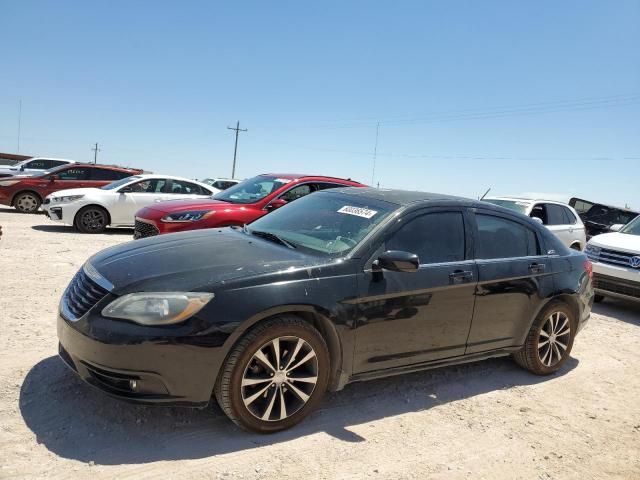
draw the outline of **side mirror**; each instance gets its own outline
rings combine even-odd
[[[617,232],[621,230],[624,226],[623,224],[614,224],[609,227],[609,231],[612,232]]]
[[[414,272],[418,270],[420,264],[418,255],[409,252],[393,250],[383,252],[373,264],[373,269],[377,271],[386,270],[400,272]]]
[[[273,210],[281,207],[287,204],[289,202],[281,198],[277,198],[279,199],[275,199],[268,205],[266,206],[267,210]]]
[[[20,170],[20,171],[24,171],[25,169],[25,165],[21,165]]]
[[[541,225],[545,224],[544,223],[542,219],[538,217],[531,217],[532,219]]]
[[[132,191],[131,187],[125,187],[119,190],[119,192],[120,194],[131,193]]]
[[[49,176],[49,181],[51,181],[51,182],[55,181],[59,179],[59,176],[55,174]]]

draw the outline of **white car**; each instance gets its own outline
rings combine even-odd
[[[602,301],[605,297],[613,297],[636,301],[640,301],[640,215],[625,226],[615,225],[609,228],[614,232],[597,235],[591,238],[584,251],[593,264],[593,281],[596,294],[595,298],[596,302]]]
[[[107,226],[120,227],[133,227],[135,214],[138,210],[155,202],[192,198],[206,198],[219,192],[216,188],[199,182],[180,177],[150,174],[132,176],[116,181],[101,188],[79,188],[58,191],[46,197],[43,203],[42,208],[51,220],[75,226],[82,233],[101,233]]]
[[[39,157],[34,157],[4,168],[0,168],[0,177],[8,177],[20,175],[30,175],[40,173],[46,170],[71,163],[76,163],[74,160]]]
[[[208,185],[210,185],[221,190],[225,190],[241,182],[241,180],[224,178],[205,178],[202,182]]]
[[[570,248],[578,250],[583,250],[586,244],[586,234],[584,224],[575,210],[567,204],[561,202],[548,200],[513,197],[489,197],[482,200],[514,210],[538,220],[556,235],[564,244]]]

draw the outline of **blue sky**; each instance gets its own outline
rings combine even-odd
[[[580,196],[640,208],[640,1],[453,1],[217,2],[111,1],[107,2],[0,0],[2,27],[0,47],[0,151],[17,151],[18,103],[22,99],[21,153],[91,160],[93,142],[101,143],[100,160],[198,178],[230,175],[234,134],[226,128],[237,120],[249,130],[239,138],[238,178],[268,171],[314,173],[351,177],[371,184],[376,124],[380,126],[374,185],[477,196],[490,186],[496,194],[540,192]]]

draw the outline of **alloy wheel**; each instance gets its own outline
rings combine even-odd
[[[243,402],[248,411],[255,417],[264,421],[280,421],[290,417],[303,408],[311,396],[318,380],[318,359],[315,351],[308,342],[295,336],[285,336],[276,338],[261,346],[253,355],[244,371],[241,384],[241,393]]]
[[[84,228],[89,231],[93,231],[102,230],[106,223],[106,218],[103,212],[96,210],[88,210],[82,214],[81,221]]]
[[[554,312],[547,318],[540,331],[538,341],[538,355],[541,363],[548,367],[555,365],[561,361],[568,347],[571,336],[571,326],[568,316],[562,312]]]
[[[16,203],[17,208],[22,211],[27,212],[35,211],[38,206],[38,200],[33,195],[27,194],[20,196]]]

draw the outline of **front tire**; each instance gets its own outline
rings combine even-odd
[[[554,301],[542,310],[532,325],[522,350],[513,355],[514,360],[522,367],[537,375],[549,375],[559,370],[569,358],[575,336],[577,323],[575,316],[566,303]]]
[[[74,222],[74,224],[78,231],[85,233],[95,234],[96,233],[102,233],[106,228],[109,223],[109,217],[108,213],[104,208],[97,206],[88,206],[81,209],[76,215]]]
[[[328,385],[330,363],[328,349],[323,337],[313,326],[293,315],[282,315],[260,324],[243,337],[231,351],[219,375],[215,388],[215,396],[222,409],[231,420],[244,429],[260,433],[272,433],[292,427],[301,421],[317,407]]]
[[[36,194],[32,192],[24,192],[19,194],[15,197],[13,202],[14,206],[19,212],[24,213],[35,213],[41,205],[41,201],[40,197]]]

